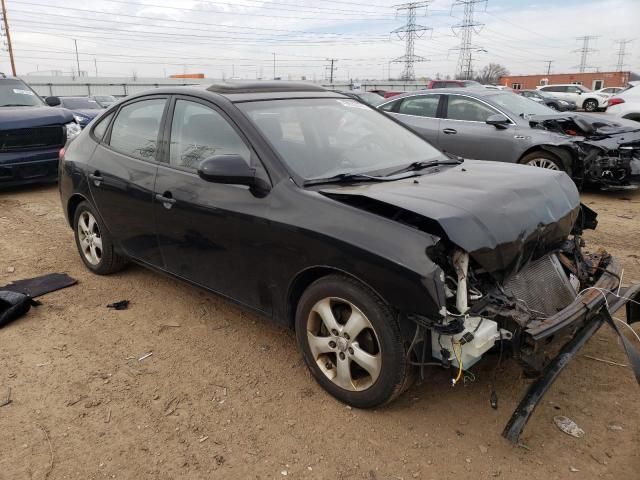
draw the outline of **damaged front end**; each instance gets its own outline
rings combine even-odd
[[[465,371],[481,359],[485,353],[497,346],[508,351],[530,377],[538,377],[512,417],[503,434],[506,438],[515,443],[538,402],[568,362],[605,321],[618,331],[610,315],[627,303],[629,322],[640,321],[636,302],[640,299],[640,285],[622,289],[620,283],[623,271],[615,259],[604,250],[587,252],[581,235],[584,228],[594,228],[596,224],[595,213],[583,205],[572,234],[555,246],[538,251],[532,250],[530,258],[521,262],[510,272],[491,271],[479,264],[474,255],[445,240],[429,251],[430,258],[442,267],[447,300],[441,311],[442,318],[436,321],[415,315],[409,317],[418,325],[416,333],[410,354],[415,358],[428,358],[454,370],[453,386],[459,381]],[[632,357],[637,354],[630,345],[624,344],[633,363],[640,368],[640,356],[635,363]],[[636,374],[640,383],[640,369]],[[496,401],[492,393],[492,405]]]
[[[529,122],[531,127],[544,129],[569,138],[563,144],[543,146],[560,157],[571,169],[572,178],[580,185],[595,185],[605,190],[619,190],[636,189],[640,180],[640,129],[633,125],[623,125],[606,119],[580,114],[571,114],[564,116],[531,116]],[[567,150],[571,153],[572,159],[566,160]]]

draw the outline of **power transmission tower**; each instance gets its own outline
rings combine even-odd
[[[554,63],[554,60],[548,60],[544,62],[547,64],[547,75],[549,75],[551,71],[551,64]]]
[[[473,57],[472,53],[475,51],[486,51],[480,46],[472,44],[473,33],[479,33],[484,24],[478,22],[474,20],[474,16],[476,5],[484,3],[486,8],[488,0],[455,0],[451,7],[452,11],[456,6],[464,6],[464,14],[462,22],[451,27],[455,35],[461,38],[460,46],[452,50],[459,50],[459,55],[456,72],[458,78],[469,79],[473,76]]]
[[[335,63],[339,60],[331,58],[333,59],[327,59],[328,62],[330,62],[330,65],[326,66],[326,68],[329,72],[329,78],[330,84],[333,84],[334,72],[334,71],[338,69],[335,67]]]
[[[6,11],[5,0],[1,0],[2,10],[3,28],[3,36],[6,36],[6,41],[7,49],[9,54],[12,71],[13,76],[16,76],[16,70],[12,46],[11,39]]]
[[[432,28],[416,24],[416,11],[421,8],[425,8],[425,17],[428,5],[433,1],[432,0],[412,2],[393,6],[396,10],[397,14],[406,10],[406,24],[390,32],[395,33],[401,40],[405,40],[405,54],[391,61],[395,63],[404,63],[404,68],[401,78],[404,80],[414,80],[415,76],[414,63],[428,61],[423,57],[415,55],[415,39],[422,37],[425,31],[432,30]]]
[[[598,38],[598,36],[588,35],[589,36],[578,37],[575,39],[583,42],[582,48],[574,50],[573,53],[577,52],[581,54],[581,58],[579,67],[579,72],[581,73],[585,72],[587,68],[594,68],[587,65],[588,54],[596,52],[596,50],[589,47],[590,42]]]
[[[624,58],[626,54],[625,50],[627,45],[628,44],[632,43],[633,39],[621,39],[613,42],[619,45],[618,54],[618,59],[616,67],[616,71],[622,71],[624,66],[626,65],[624,62]]]

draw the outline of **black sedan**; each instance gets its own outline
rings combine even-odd
[[[277,82],[159,89],[133,96],[112,107],[68,146],[61,162],[61,198],[81,258],[88,269],[98,274],[114,273],[130,260],[220,294],[296,330],[298,345],[313,376],[334,397],[359,408],[374,407],[393,400],[408,387],[415,371],[436,365],[452,370],[453,384],[491,348],[504,342],[529,372],[540,372],[560,338],[569,338],[573,354],[604,322],[605,296],[582,292],[591,287],[616,291],[621,268],[609,254],[581,252],[580,231],[595,226],[594,214],[581,205],[576,187],[566,173],[496,162],[466,161],[445,155],[391,117],[362,103],[312,85]],[[525,398],[505,436],[516,439],[536,402]],[[554,372],[559,372],[571,356],[566,354],[551,361]],[[544,375],[532,388],[544,391],[555,376]]]
[[[92,120],[102,112],[103,107],[90,97],[47,97],[45,100],[48,105],[53,106],[58,106],[66,109],[72,112],[76,121],[80,126],[81,128],[85,128]]]
[[[559,99],[541,90],[529,89],[522,89],[518,90],[513,90],[513,92],[538,103],[541,103],[554,110],[561,111],[575,111],[577,107],[576,103],[572,101]]]

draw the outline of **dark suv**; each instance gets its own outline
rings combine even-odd
[[[67,138],[72,138],[80,132],[80,128],[74,120],[73,114],[65,109],[51,108],[27,85],[20,79],[7,77],[0,73],[0,188],[11,185],[53,180],[57,179],[59,151],[65,145]]]

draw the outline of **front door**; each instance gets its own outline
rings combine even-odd
[[[267,290],[266,265],[263,249],[268,227],[264,219],[269,199],[257,197],[247,186],[219,184],[205,181],[198,176],[197,169],[202,160],[215,155],[238,154],[260,169],[259,161],[247,143],[224,114],[212,105],[204,102],[178,97],[171,108],[172,112],[166,131],[170,134],[169,147],[163,163],[159,166],[155,189],[156,197],[155,215],[159,242],[166,270],[175,275],[267,312],[271,309],[271,293]]]
[[[119,110],[104,141],[98,145],[89,163],[89,182],[91,194],[104,222],[116,243],[129,256],[157,266],[161,266],[161,259],[158,247],[153,220],[153,191],[157,170],[158,138],[167,98],[154,96],[123,105]]]
[[[443,117],[440,122],[439,143],[440,148],[447,152],[469,159],[488,160],[511,162],[516,161],[514,146],[516,125],[510,125],[505,128],[499,128],[485,123],[489,116],[501,113],[489,105],[474,98],[462,95],[448,94],[446,106]]]

